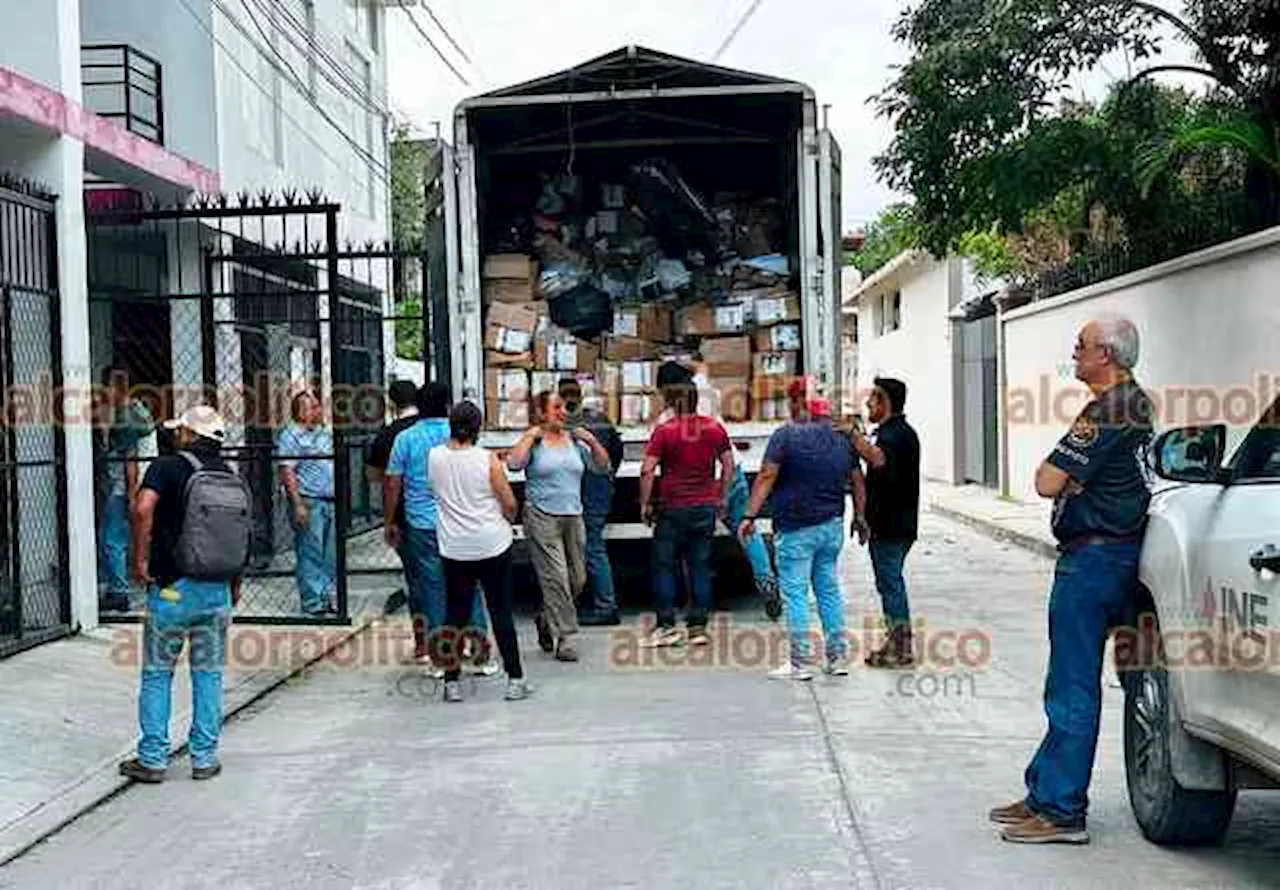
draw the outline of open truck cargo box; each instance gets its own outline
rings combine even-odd
[[[627,377],[621,364],[687,356],[710,340],[731,336],[742,340],[710,347],[722,359],[710,375],[719,387],[734,388],[732,420],[777,421],[777,388],[755,382],[756,371],[811,374],[829,389],[840,381],[838,348],[840,251],[838,150],[827,132],[819,130],[814,95],[804,84],[629,47],[550,76],[463,101],[455,115],[455,187],[449,196],[450,225],[451,371],[455,398],[470,398],[485,407],[486,429],[518,426],[527,416],[490,391],[497,368],[529,372],[528,397],[559,375],[583,376],[598,392]],[[662,260],[646,291],[599,274],[591,287],[538,265],[537,233],[558,224],[554,234],[581,255],[591,255],[593,241],[624,244],[638,216],[645,229],[629,236],[657,241]],[[650,392],[619,388],[608,406],[620,425],[645,428]],[[637,194],[659,180],[674,183],[671,214],[648,213],[663,196]],[[490,307],[502,303],[529,310],[524,314],[503,308],[498,317],[521,322],[512,328],[490,322]],[[700,206],[720,223],[721,239],[696,227]],[[707,278],[725,270],[738,275],[731,295]],[[743,278],[744,260],[759,260],[747,272],[764,275],[765,284]],[[562,324],[580,324],[579,338],[560,330]],[[770,327],[756,322],[752,310],[757,303]],[[530,312],[541,318],[532,335],[527,331]],[[642,379],[643,369],[629,368],[629,379]],[[786,272],[774,280],[756,269]]]

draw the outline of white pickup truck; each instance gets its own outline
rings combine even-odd
[[[1116,664],[1126,693],[1124,740],[1127,781],[1133,814],[1147,839],[1163,845],[1199,845],[1220,843],[1229,825],[1239,789],[1280,787],[1280,400],[1272,404],[1227,458],[1228,429],[1221,425],[1168,430],[1155,441],[1152,452],[1155,473],[1168,484],[1153,496],[1140,566],[1141,590],[1128,626],[1115,639]]]

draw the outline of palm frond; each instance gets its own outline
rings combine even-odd
[[[1148,196],[1156,181],[1189,154],[1208,149],[1229,149],[1239,151],[1249,156],[1251,160],[1267,168],[1280,180],[1280,157],[1262,124],[1253,120],[1241,118],[1216,124],[1201,126],[1191,126],[1175,132],[1164,139],[1152,141],[1139,151],[1135,159],[1135,177],[1144,197]]]

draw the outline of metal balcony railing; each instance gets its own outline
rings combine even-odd
[[[82,45],[81,53],[82,83],[85,106],[100,116],[118,121],[131,132],[161,145],[165,144],[163,104],[162,69],[158,61],[130,46],[121,44]]]

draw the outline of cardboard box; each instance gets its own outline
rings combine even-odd
[[[735,379],[745,381],[750,376],[752,361],[751,338],[744,336],[715,338],[703,340],[701,344],[701,354],[708,378]]]
[[[560,380],[569,375],[565,372],[536,370],[531,375],[530,393],[531,397],[535,397],[543,391],[557,391]]]
[[[757,403],[780,398],[785,399],[787,396],[788,388],[794,377],[782,376],[756,376],[752,378],[751,389],[753,402]]]
[[[722,419],[729,422],[739,422],[751,420],[751,403],[750,388],[747,381],[739,379],[726,380],[713,378],[708,381],[708,385],[715,391],[718,403],[719,414]]]
[[[649,423],[659,412],[659,400],[657,396],[646,394],[625,394],[620,397],[619,424],[623,426],[637,426]]]
[[[535,281],[538,273],[537,261],[527,255],[519,254],[497,254],[488,256],[484,261],[482,277],[486,280],[500,280],[521,281],[528,283]]]
[[[486,323],[491,326],[497,326],[508,329],[525,332],[532,336],[537,331],[541,317],[545,314],[546,304],[542,302],[527,302],[519,304],[513,303],[495,303],[487,308]]]
[[[614,317],[613,334],[623,337],[636,338],[653,343],[666,343],[671,341],[673,336],[672,313],[668,308],[652,305],[638,307],[615,309]]]
[[[801,334],[800,325],[795,323],[781,323],[768,327],[758,328],[755,333],[754,342],[756,350],[760,352],[799,351],[801,344]]]
[[[771,376],[779,376],[792,377],[796,374],[797,358],[797,352],[767,352],[756,354],[754,360],[754,376],[758,377]]]
[[[485,398],[508,401],[527,401],[530,396],[530,376],[527,370],[516,368],[499,368],[491,367],[485,370]]]
[[[757,325],[765,326],[785,322],[793,322],[801,320],[800,302],[798,297],[793,295],[781,296],[757,297],[754,301],[754,315]]]
[[[484,363],[486,368],[517,368],[525,370],[532,370],[534,365],[534,359],[531,351],[519,353],[506,353],[495,351],[486,351]]]
[[[755,401],[753,416],[755,420],[764,422],[783,421],[788,420],[790,416],[788,399],[784,396]]]
[[[658,349],[653,343],[633,337],[621,336],[609,336],[605,338],[604,353],[607,360],[615,362],[630,361],[649,361],[658,359]]]
[[[624,393],[641,393],[654,392],[656,388],[657,372],[659,366],[657,362],[647,361],[629,361],[621,364],[621,388]]]
[[[720,306],[712,306],[705,304],[699,304],[687,307],[679,311],[676,318],[676,329],[680,334],[688,336],[714,336],[720,334],[740,333],[746,329],[747,313],[748,305],[743,302]]]
[[[596,375],[597,385],[602,394],[618,394],[622,389],[621,363],[610,360],[597,362]]]
[[[593,370],[599,358],[599,350],[593,345],[585,341],[570,339],[567,343],[551,337],[538,339],[534,349],[535,367],[541,371],[589,372]]]
[[[490,323],[486,328],[484,345],[487,350],[512,355],[528,354],[533,346],[533,334],[529,331],[517,330]]]
[[[486,397],[485,424],[488,429],[520,430],[527,429],[530,425],[530,406],[527,400],[519,401],[503,400]]]
[[[482,303],[486,306],[499,303],[523,303],[537,299],[538,295],[535,283],[519,280],[504,279],[502,280],[485,280],[482,285]]]

